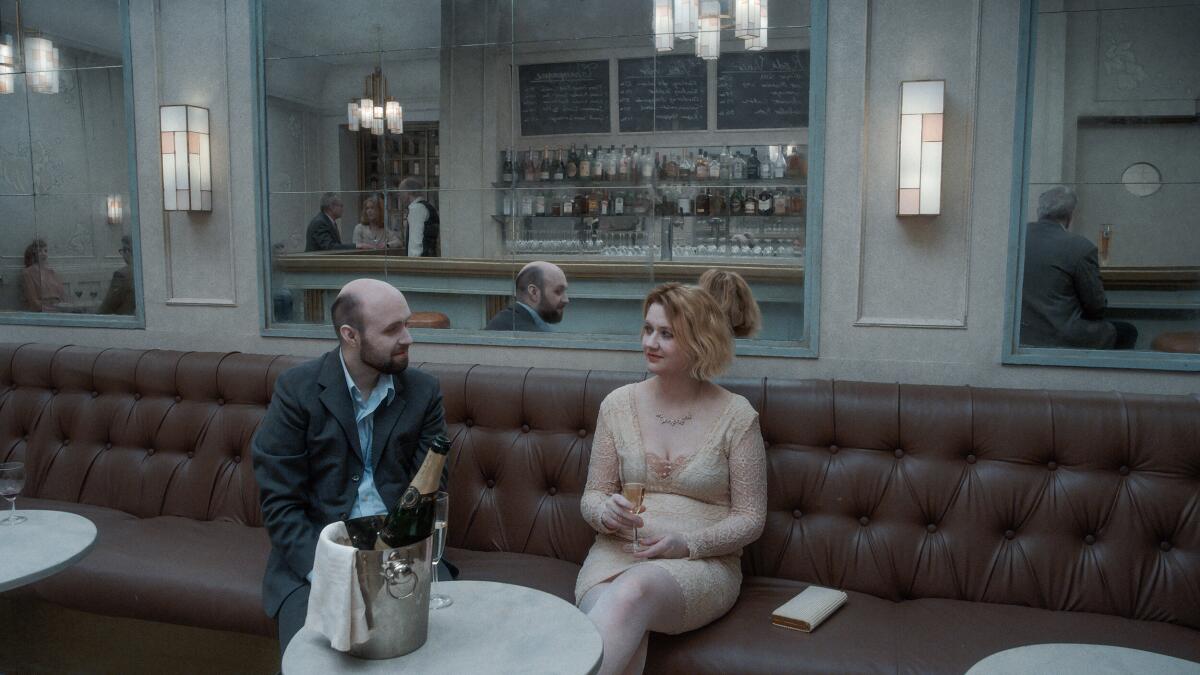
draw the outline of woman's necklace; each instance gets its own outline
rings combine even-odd
[[[684,415],[679,417],[672,417],[662,414],[656,414],[655,416],[661,424],[669,425],[674,427],[683,425],[694,418],[690,411]]]

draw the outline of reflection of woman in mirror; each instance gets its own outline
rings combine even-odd
[[[699,286],[710,293],[716,301],[727,318],[735,337],[743,338],[752,336],[757,333],[762,324],[761,312],[750,288],[742,276],[736,272],[711,268],[702,274],[699,280]]]
[[[128,234],[121,237],[121,247],[119,251],[125,263],[123,268],[114,271],[106,296],[99,309],[99,314],[133,314],[135,310],[135,303],[132,271],[131,267],[132,253],[131,239]]]
[[[358,249],[378,249],[401,246],[401,240],[397,234],[386,229],[384,219],[384,205],[382,197],[378,195],[370,195],[363,202],[361,212],[361,222],[354,227],[353,234],[353,242]]]
[[[49,312],[58,311],[58,305],[63,301],[65,294],[64,286],[56,271],[47,265],[48,247],[44,239],[36,238],[24,251],[24,267],[20,280],[20,285],[24,307],[27,311],[40,312]]]

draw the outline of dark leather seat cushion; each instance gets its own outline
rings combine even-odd
[[[571,562],[543,556],[518,553],[493,551],[486,552],[447,547],[444,557],[460,569],[459,580],[493,581],[525,586],[549,593],[574,604],[574,587],[581,566]]]
[[[658,673],[831,673],[962,673],[987,656],[1012,647],[1041,643],[1113,644],[1200,661],[1200,644],[1193,630],[1165,623],[1132,620],[1105,614],[1053,611],[1021,606],[938,599],[924,599],[896,602],[850,591],[848,602],[811,635],[771,625],[770,613],[808,585],[800,582],[764,577],[746,578],[738,602],[728,614],[703,629],[677,636],[655,635],[651,640],[646,671]]]
[[[264,529],[223,521],[199,521],[184,517],[166,516],[142,519],[112,508],[31,498],[21,498],[21,508],[67,511],[90,518],[97,526],[97,540],[92,550],[79,562],[60,573],[34,584],[33,591],[41,598],[65,607],[104,615],[126,617],[269,636],[275,635],[275,623],[264,614],[261,598],[261,584],[271,546]]]

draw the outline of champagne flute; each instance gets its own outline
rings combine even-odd
[[[437,593],[438,585],[438,566],[442,557],[446,543],[449,499],[448,493],[439,490],[435,499],[435,515],[433,537],[433,556],[432,560],[433,568],[432,591],[430,598],[430,608],[435,609],[441,609],[449,606],[454,602],[450,597]]]
[[[20,462],[6,462],[0,464],[0,494],[11,504],[8,517],[0,521],[0,526],[9,526],[16,525],[28,519],[26,517],[15,513],[15,502],[24,485],[25,477],[24,463]]]
[[[636,515],[644,511],[645,483],[645,471],[644,464],[640,467],[629,465],[621,460],[618,455],[618,469],[621,479],[621,495],[633,505],[631,513]],[[633,542],[624,547],[627,552],[637,552],[642,550],[638,536],[638,528],[633,528]]]

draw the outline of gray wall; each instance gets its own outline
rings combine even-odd
[[[948,0],[899,3],[839,0],[830,4],[827,145],[819,360],[741,357],[733,368],[733,375],[813,377],[992,386],[1105,389],[1135,392],[1195,392],[1195,375],[1001,365],[1018,41],[1018,0]],[[228,0],[225,5],[174,0],[132,0],[137,124],[147,330],[143,331],[2,326],[4,339],[96,345],[312,354],[331,348],[331,341],[261,338],[256,221],[250,14],[246,0]],[[900,79],[947,78],[950,124],[947,165],[963,174],[945,182],[944,215],[921,223],[894,217],[896,98]],[[172,216],[169,225],[163,221],[155,140],[159,102],[205,104],[212,112],[216,207],[211,215]],[[638,353],[418,344],[414,349],[415,360],[575,368],[642,369]]]

